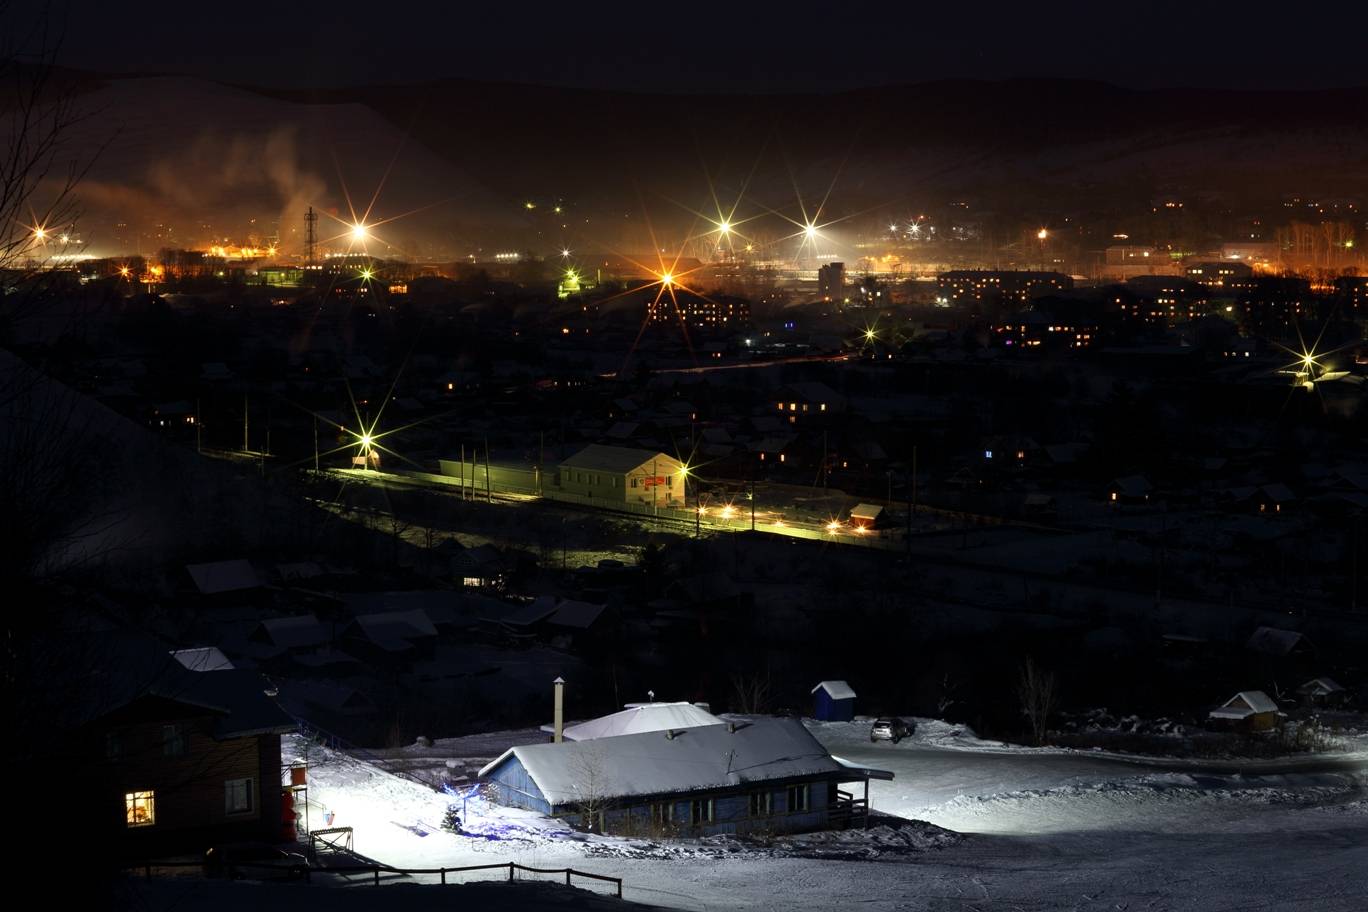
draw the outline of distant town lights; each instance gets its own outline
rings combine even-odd
[[[1046,240],[1048,236],[1048,229],[1041,227],[1037,233],[1037,238],[1042,241]]]

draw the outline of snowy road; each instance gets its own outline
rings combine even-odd
[[[721,849],[685,840],[671,846],[579,835],[536,815],[472,802],[466,818],[474,838],[435,831],[447,798],[343,756],[315,764],[310,796],[336,812],[339,824],[356,826],[357,850],[394,866],[461,865],[505,861],[583,869],[625,878],[625,898],[670,908],[764,910],[812,909],[933,910],[1045,909],[1360,910],[1368,907],[1368,767],[1356,758],[1337,759],[1321,771],[1298,772],[1268,766],[1255,775],[1174,769],[1173,764],[1123,761],[987,744],[941,723],[924,719],[915,738],[896,745],[868,742],[868,723],[814,724],[814,731],[838,756],[895,771],[894,781],[873,783],[870,796],[876,811],[926,820],[969,835],[961,843],[936,850],[879,852],[872,860],[830,860]]]

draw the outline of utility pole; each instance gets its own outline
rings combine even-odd
[[[750,484],[751,520],[751,531],[755,533],[756,525],[756,506],[755,493],[754,468],[752,463]]]
[[[912,511],[915,515],[917,504],[917,447],[915,444],[913,449],[912,472]]]
[[[488,439],[487,436],[484,441],[485,445],[486,459],[485,470],[486,468],[486,489],[488,502],[492,504],[492,482],[490,476],[490,459]]]
[[[460,496],[463,502],[466,500],[465,465],[466,463],[465,456],[465,446],[463,442],[461,445],[459,482],[460,488]]]
[[[695,538],[701,537],[701,518],[702,512],[701,487],[695,482],[695,498],[696,502],[695,517]]]
[[[544,430],[539,434],[539,451],[537,467],[537,492],[538,496],[542,496],[543,490],[544,456]]]

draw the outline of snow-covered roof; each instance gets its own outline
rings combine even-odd
[[[856,694],[846,681],[842,680],[821,681],[810,693],[815,694],[818,690],[825,689],[829,697],[834,700],[854,699]]]
[[[850,510],[850,517],[853,519],[865,519],[871,521],[875,521],[883,511],[883,506],[865,503],[860,503]]]
[[[1303,642],[1304,636],[1299,632],[1264,626],[1256,629],[1246,644],[1248,649],[1269,655],[1278,656],[1287,656]]]
[[[724,723],[722,719],[689,702],[661,702],[637,704],[615,713],[566,727],[563,732],[565,740],[580,741],[658,731],[685,729]],[[554,732],[554,725],[542,725],[540,729],[549,733]]]
[[[1318,677],[1297,688],[1300,693],[1327,696],[1331,694],[1343,692],[1345,688],[1332,679],[1325,677]]]
[[[382,641],[404,640],[413,637],[436,637],[437,630],[423,609],[412,609],[405,611],[394,611],[360,615],[355,618],[355,623],[367,638],[378,643]]]
[[[1278,712],[1278,705],[1262,691],[1246,691],[1237,694],[1219,708],[1211,711],[1210,716],[1214,718],[1242,719],[1251,715],[1272,712]]]
[[[748,723],[731,723],[560,743],[536,744],[511,748],[480,771],[482,778],[515,757],[544,796],[555,807],[593,799],[671,795],[741,786],[750,783],[822,775],[855,775],[834,759],[797,719],[766,719]]]
[[[480,621],[519,627],[530,626],[543,620],[556,612],[556,603],[553,596],[540,596],[530,602],[523,604],[490,600],[478,607]]]
[[[257,588],[263,585],[263,581],[252,566],[247,560],[228,560],[215,562],[189,565],[186,568],[197,588],[202,594],[209,595]]]
[[[202,672],[229,670],[235,667],[229,659],[216,647],[211,646],[174,650],[170,653],[180,664],[191,671]]]
[[[312,614],[282,618],[274,618],[262,620],[249,639],[259,642],[265,640],[272,645],[283,648],[297,648],[321,645],[331,640],[331,632]]]
[[[560,466],[565,467],[610,473],[624,474],[636,469],[647,463],[658,462],[665,472],[671,471],[671,466],[679,464],[678,460],[663,453],[640,449],[600,445],[590,445],[563,461]]]
[[[593,625],[605,609],[606,605],[566,599],[559,602],[554,613],[547,619],[549,624],[556,626],[586,629]]]

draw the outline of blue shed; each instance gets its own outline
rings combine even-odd
[[[813,718],[822,721],[852,721],[854,717],[854,703],[856,694],[846,681],[842,680],[821,681],[811,692],[814,697]]]

